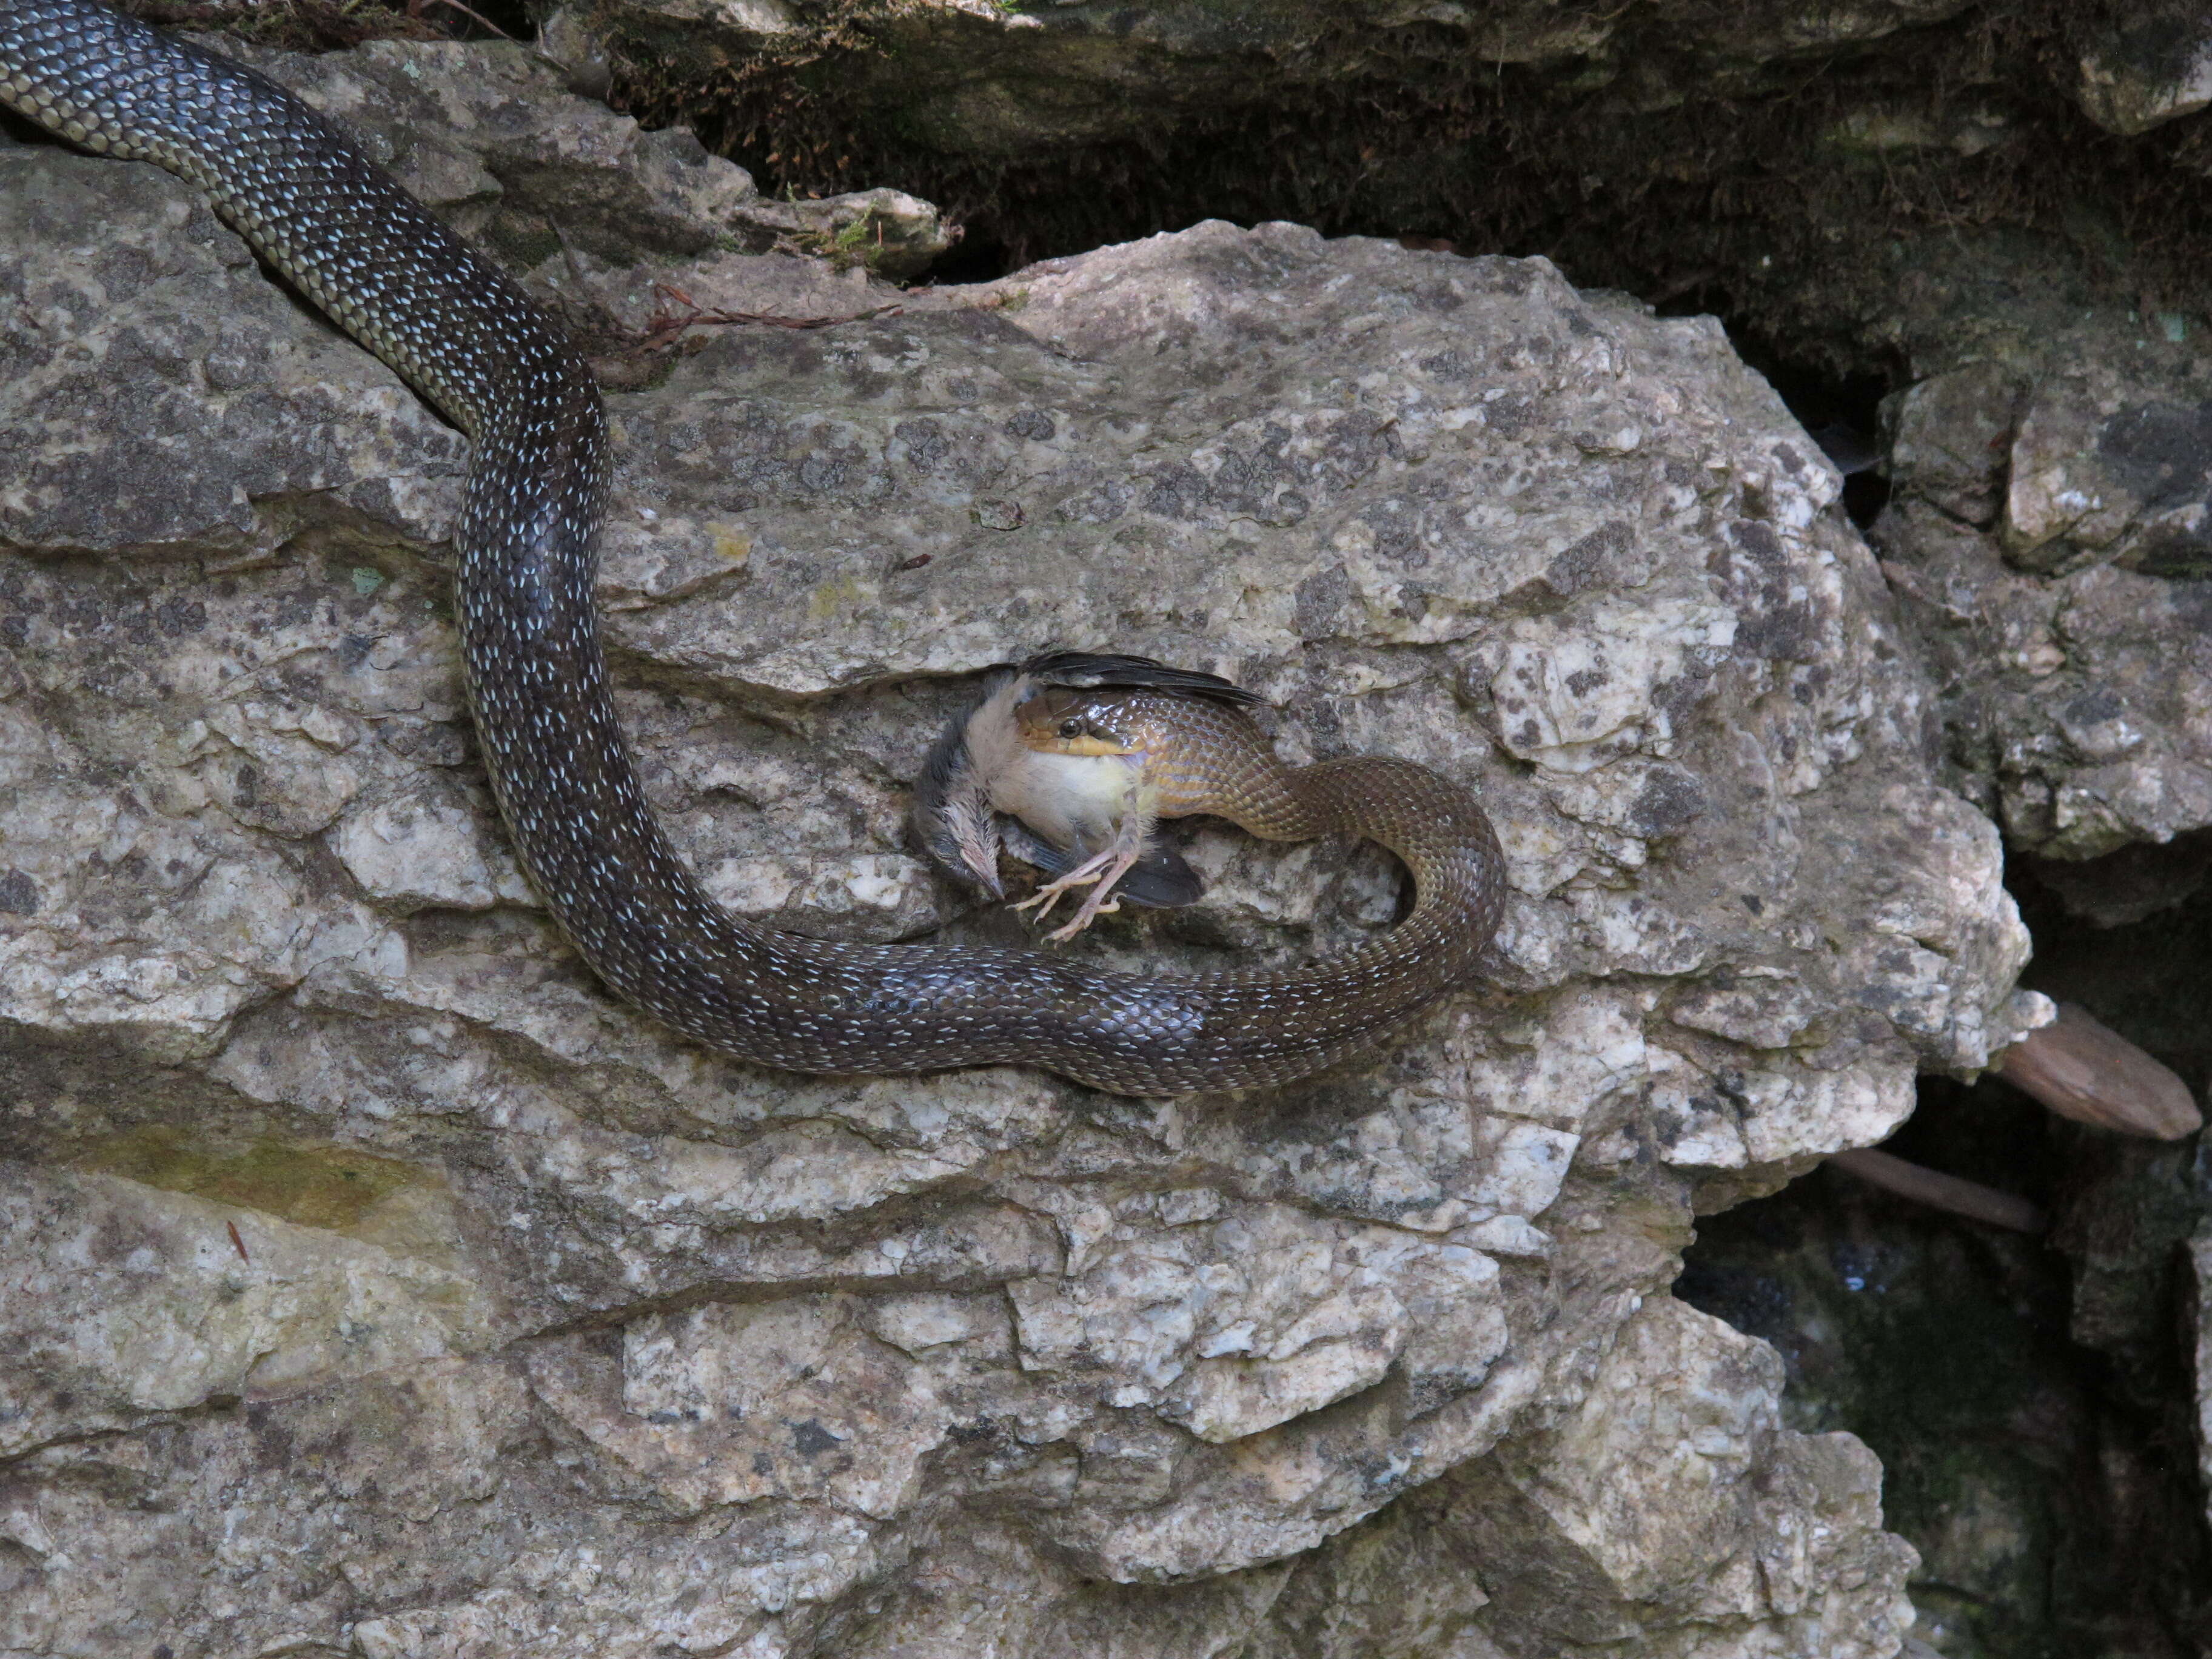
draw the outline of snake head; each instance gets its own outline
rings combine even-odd
[[[1115,719],[1123,698],[1119,692],[1052,687],[1041,689],[1016,706],[1013,715],[1020,742],[1033,750],[1080,758],[1118,757],[1131,755],[1139,745]]]
[[[999,899],[1006,896],[998,867],[1002,834],[986,785],[968,742],[969,719],[963,715],[953,720],[926,758],[915,787],[911,816],[915,836],[924,853],[946,873]]]

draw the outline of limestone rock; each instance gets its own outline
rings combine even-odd
[[[2132,136],[2212,105],[2212,33],[2207,32],[2202,14],[2191,5],[2168,3],[2137,6],[2109,15],[2080,61],[2077,100],[2085,112],[2111,132]]]
[[[1393,1602],[1406,1639],[1512,1647],[1515,1561],[1574,1563],[1579,1643],[1646,1632],[1654,1653],[1881,1653],[1902,1615],[1862,1455],[1775,1434],[1766,1362],[1662,1300],[1700,1180],[1754,1180],[1888,1132],[1921,1066],[1973,1070],[2002,1040],[2026,939],[2000,886],[1995,830],[1933,777],[1930,698],[1827,465],[1712,325],[1572,290],[1549,266],[1210,223],[817,331],[715,325],[610,401],[617,451],[602,584],[623,709],[657,809],[721,900],[752,920],[842,937],[1003,936],[902,846],[903,786],[978,670],[1049,641],[1127,648],[1231,673],[1271,697],[1286,757],[1397,751],[1476,785],[1500,821],[1513,892],[1492,980],[1334,1076],[1249,1097],[1115,1101],[1015,1067],[878,1080],[770,1073],[685,1044],[604,995],[514,880],[465,718],[435,550],[457,502],[461,446],[385,371],[276,293],[185,190],[142,167],[4,146],[0,155],[0,951],[9,1261],[52,1292],[8,1362],[0,1646],[21,1650],[480,1654],[972,1651],[978,1620],[1037,1656],[1097,1650],[1105,1627],[1161,1651],[1364,1652],[1346,1609]],[[334,106],[404,83],[453,154],[402,163],[549,285],[526,219],[576,240],[555,274],[647,290],[682,262],[702,291],[819,305],[819,270],[706,246],[734,179],[682,189],[678,148],[606,125],[555,143],[508,100],[514,58],[379,50],[301,70]],[[1174,969],[1300,958],[1390,925],[1388,860],[1323,846],[1276,855],[1210,829],[1194,843],[1216,902],[1082,941],[1097,959]],[[1368,1540],[1406,1536],[1462,1475],[1516,1516],[1414,1581]],[[545,163],[501,173],[508,121]]]
[[[2196,1291],[2196,1324],[2193,1347],[2199,1463],[2209,1489],[2212,1487],[2212,1231],[2207,1231],[2191,1242],[2191,1256]]]
[[[274,76],[362,138],[368,151],[412,192],[473,239],[519,264],[533,264],[568,246],[629,261],[644,255],[684,256],[742,245],[757,193],[744,168],[709,153],[684,129],[649,132],[602,105],[566,92],[553,66],[524,46],[376,41],[351,52],[306,55],[255,51],[227,40],[216,44]]]
[[[1802,1435],[1778,1426],[1780,1364],[1769,1348],[1673,1301],[1657,1297],[1630,1314],[1613,1346],[1567,1378],[1544,1404],[1547,1428],[1422,1487],[1369,1521],[1287,1562],[1170,1588],[1073,1584],[1006,1528],[985,1524],[941,1543],[930,1589],[891,1592],[845,1636],[853,1658],[958,1659],[983,1647],[1018,1653],[1129,1652],[1173,1659],[1189,1653],[1449,1655],[1457,1659],[1634,1651],[1673,1656],[1791,1656],[1791,1659],[1887,1659],[1912,1617],[1900,1589],[1912,1552],[1878,1529],[1878,1474],[1869,1454],[1847,1434]],[[1006,1583],[1037,1584],[1036,1594],[1007,1595]]]
[[[229,1205],[115,1176],[0,1164],[0,1267],[12,1290],[0,1318],[10,1358],[0,1382],[0,1456],[103,1429],[131,1426],[221,1398],[265,1400],[493,1344],[514,1332],[459,1258],[443,1195],[424,1189],[422,1171],[341,1153],[325,1175],[358,1189],[315,1208],[305,1225],[252,1205]]]
[[[902,191],[882,188],[786,203],[764,199],[747,209],[747,222],[763,227],[783,227],[786,241],[803,251],[828,257],[834,264],[849,264],[896,279],[917,275],[951,246],[955,237],[943,222],[934,205]]]
[[[2031,354],[2017,350],[1941,371],[1905,392],[1892,409],[1892,470],[1899,494],[1874,533],[1907,619],[1937,678],[1954,764],[2023,849],[2071,860],[2097,856],[2135,842],[2162,842],[2212,822],[2212,565],[2205,553],[2211,502],[2201,434],[2212,399],[2200,352],[2140,323],[2098,317]]]
[[[1769,1346],[1670,1300],[1657,1300],[1630,1321],[1577,1404],[1550,1427],[1455,1480],[1456,1516],[1482,1545],[1518,1532],[1511,1567],[1493,1579],[1492,1625],[1547,1636],[1573,1651],[1643,1636],[1648,1652],[1668,1655],[1891,1655],[1912,1620],[1901,1581],[1916,1563],[1911,1548],[1870,1527],[1879,1513],[1880,1470],[1871,1454],[1849,1434],[1802,1435],[1779,1426],[1782,1362]],[[1678,1379],[1674,1388],[1651,1389],[1655,1376]]]
[[[1358,52],[1316,48],[1346,30],[1369,40],[1397,33],[1434,51],[1488,64],[1575,69],[1597,85],[1643,67],[1656,50],[1690,58],[1707,75],[1736,77],[1765,61],[1867,44],[1964,11],[1966,0],[1856,0],[1839,5],[1712,9],[1672,2],[1629,13],[1565,8],[1540,0],[1492,7],[1367,0],[1348,9],[1296,3],[1224,11],[1182,0],[1108,8],[1068,0],[1046,6],[986,7],[962,0],[930,0],[828,24],[781,0],[551,0],[536,8],[564,61],[585,67],[623,52],[653,64],[659,76],[706,82],[720,66],[765,52],[839,52],[862,33],[878,50],[837,57],[839,74],[857,82],[882,116],[929,149],[986,157],[1145,137],[1173,120],[1267,100],[1293,99],[1318,85],[1358,77],[1368,67]]]
[[[763,198],[743,167],[708,152],[687,128],[648,131],[592,99],[567,91],[551,56],[520,45],[378,41],[349,52],[307,55],[277,52],[225,39],[213,44],[271,74],[362,137],[374,157],[458,228],[523,270],[551,260],[558,269],[584,257],[630,266],[740,249],[760,252],[779,246],[841,257],[871,271],[899,277],[920,270],[952,241],[933,204],[889,188],[788,202]],[[556,27],[552,46],[584,63],[586,84],[592,80],[586,33]]]

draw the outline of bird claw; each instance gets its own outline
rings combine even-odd
[[[1066,942],[1086,929],[1097,915],[1118,914],[1121,908],[1119,897],[1106,898],[1101,890],[1091,896],[1069,923],[1046,935],[1049,942]]]
[[[1079,887],[1090,885],[1092,889],[1071,921],[1046,936],[1052,942],[1064,942],[1085,930],[1098,915],[1119,913],[1119,897],[1111,896],[1115,888],[1136,861],[1137,854],[1109,849],[1037,890],[1028,898],[1011,907],[1018,911],[1039,906],[1036,920],[1042,923],[1061,896]]]
[[[1012,903],[1010,908],[1018,912],[1042,906],[1034,920],[1042,922],[1063,896],[1075,887],[1095,882],[1099,878],[1096,872],[1087,875],[1068,874],[1041,887],[1028,898]]]

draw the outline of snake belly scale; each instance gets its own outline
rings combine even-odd
[[[0,101],[76,145],[156,163],[189,181],[262,258],[473,438],[474,456],[457,538],[459,623],[469,692],[496,798],[530,878],[586,962],[617,994],[684,1034],[746,1060],[811,1073],[881,1073],[1026,1062],[1115,1093],[1152,1095],[1285,1082],[1356,1051],[1466,980],[1499,918],[1504,883],[1489,823],[1469,793],[1425,769],[1383,759],[1329,762],[1315,799],[1355,810],[1316,826],[1374,836],[1415,869],[1419,899],[1408,919],[1370,945],[1289,972],[1148,977],[1097,970],[1038,951],[827,942],[744,923],[714,902],[667,842],[646,802],[615,713],[598,634],[593,541],[607,485],[607,431],[597,385],[580,353],[537,305],[383,173],[341,130],[262,76],[88,0],[0,0]]]

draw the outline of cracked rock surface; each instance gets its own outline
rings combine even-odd
[[[2190,1247],[2195,1301],[2191,1346],[2196,1389],[2198,1464],[2203,1479],[2212,1486],[2212,1231],[2206,1231],[2192,1240]]]
[[[1665,1297],[1696,1195],[1721,1198],[1889,1131],[1921,1067],[1972,1071],[2004,1040],[2025,945],[1989,822],[1936,778],[1934,703],[1826,462],[1711,325],[1571,289],[1550,266],[1209,223],[811,332],[704,324],[624,356],[602,587],[622,705],[658,810],[722,901],[758,922],[848,938],[1018,936],[932,878],[901,839],[905,784],[980,670],[1048,642],[1127,649],[1229,673],[1269,696],[1283,754],[1402,753],[1474,783],[1499,823],[1513,890],[1492,978],[1345,1071],[1285,1091],[1133,1103],[1015,1068],[891,1079],[792,1077],[699,1050],[610,1000],[568,954],[518,877],[472,756],[441,562],[465,447],[386,371],[284,296],[184,188],[149,169],[0,143],[0,1647],[31,1653],[901,1654],[1158,1652],[1887,1656],[1901,1639],[1906,1549],[1880,1532],[1876,1470],[1856,1441],[1779,1431],[1772,1354]],[[665,287],[708,308],[858,316],[899,296],[797,260],[631,224],[631,188],[708,225],[737,181],[574,101],[575,131],[531,128],[542,174],[497,164],[511,58],[387,46],[310,66],[270,61],[389,147],[388,122],[439,132],[450,208],[557,301],[636,330]],[[1211,890],[1197,911],[1105,925],[1079,951],[1169,971],[1339,950],[1391,923],[1395,872],[1374,849],[1268,848],[1198,825],[1188,850]],[[346,88],[407,85],[435,114]]]
[[[2212,432],[2212,372],[2182,319],[2079,310],[2032,282],[2013,310],[1977,319],[1980,338],[1893,398],[1887,407],[1894,498],[1872,533],[1910,630],[1936,678],[1953,776],[2002,823],[2015,848],[2068,860],[2097,857],[2136,842],[2162,842],[2212,823],[2212,480],[2205,460]]]

